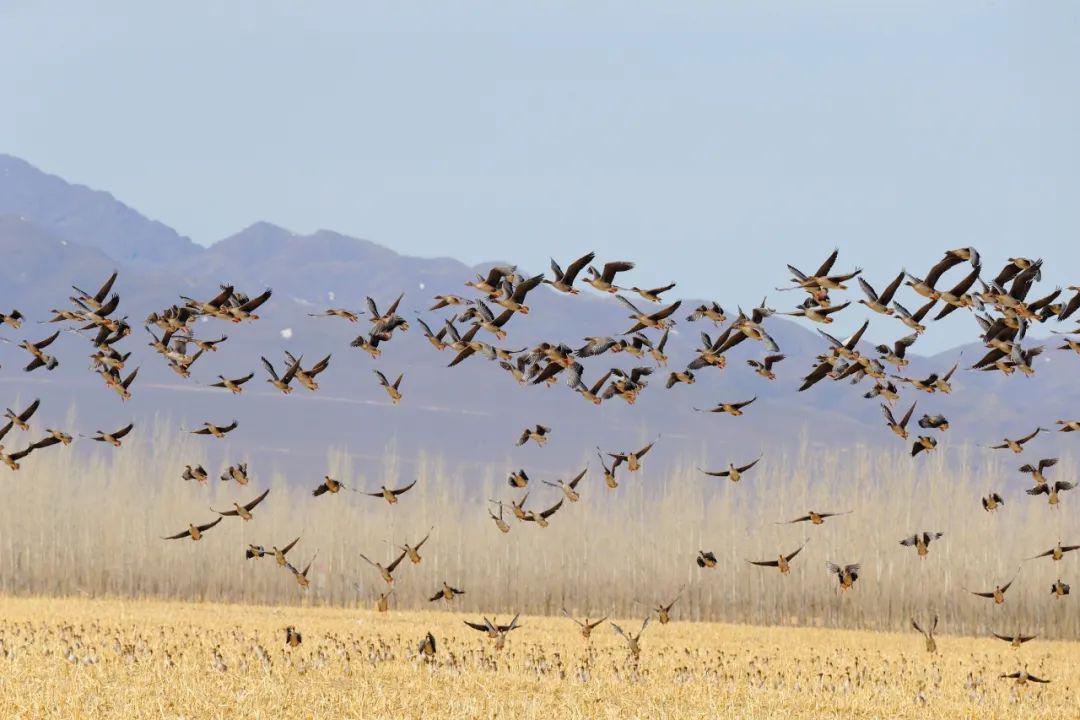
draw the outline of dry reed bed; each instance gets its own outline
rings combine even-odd
[[[648,626],[639,662],[634,663],[617,637],[604,625],[587,644],[567,619],[527,617],[502,651],[451,613],[400,612],[378,615],[366,610],[69,599],[5,598],[0,603],[0,714],[12,718],[340,718],[573,718],[618,717],[663,718],[728,717],[784,718],[1073,717],[1080,702],[1080,647],[1076,643],[1033,641],[1017,651],[996,640],[942,637],[937,655],[927,655],[919,635],[816,629],[769,628],[682,622]],[[1052,683],[1019,687],[996,676],[1024,667]],[[420,638],[430,629],[440,645],[434,662],[423,662],[415,652]],[[295,624],[305,636],[299,649],[284,648],[282,627]]]
[[[1022,558],[1080,537],[1076,497],[1065,494],[1058,510],[1013,488],[1001,512],[984,513],[978,498],[1015,480],[1016,456],[980,454],[978,466],[960,450],[947,465],[944,454],[919,460],[871,450],[768,456],[739,484],[702,476],[693,469],[705,460],[689,457],[681,468],[646,464],[638,474],[620,473],[620,488],[606,489],[592,456],[592,473],[582,482],[582,502],[565,504],[546,529],[508,517],[513,532],[502,536],[488,517],[484,498],[517,496],[504,482],[506,467],[493,466],[483,475],[460,473],[432,458],[420,458],[419,484],[396,505],[350,492],[314,498],[309,493],[326,471],[350,485],[367,488],[408,483],[391,453],[381,467],[355,467],[344,450],[335,450],[309,477],[284,479],[252,460],[252,483],[246,487],[214,480],[206,487],[180,480],[182,466],[201,461],[208,446],[163,423],[135,434],[122,450],[72,447],[32,456],[20,472],[4,476],[10,491],[0,513],[0,592],[11,594],[117,596],[289,604],[369,605],[385,584],[357,553],[384,560],[403,542],[415,542],[434,526],[421,566],[402,564],[393,601],[395,608],[422,608],[443,579],[467,591],[453,608],[472,611],[556,614],[564,606],[580,613],[643,616],[652,605],[684,593],[675,611],[679,618],[881,629],[907,628],[910,616],[940,615],[944,632],[974,634],[1023,628],[1049,637],[1080,638],[1076,598],[1052,599],[1049,585],[1059,576],[1080,589],[1079,555],[1025,562],[1002,607],[960,589],[987,590],[1013,576]],[[273,489],[250,523],[229,517],[199,542],[159,539],[214,516],[209,509],[252,498],[268,485]],[[296,536],[303,537],[289,558],[301,567],[319,550],[306,594],[271,559],[244,561],[245,543],[284,545]],[[863,563],[863,574],[853,592],[838,595],[824,561]],[[791,551],[806,539],[810,541],[787,577],[743,562]],[[925,560],[897,543],[903,537],[922,529],[946,531]],[[811,510],[855,510],[822,526],[773,524]],[[534,478],[529,507],[546,507],[560,495]],[[715,551],[721,562],[716,569],[700,570],[693,561],[699,548]],[[1075,476],[1075,464],[1068,457],[1054,469],[1057,478]]]

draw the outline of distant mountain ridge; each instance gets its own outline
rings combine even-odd
[[[151,220],[119,201],[108,193],[69,183],[59,177],[42,172],[25,161],[10,155],[0,154],[0,213],[24,217],[61,239],[99,249],[114,259],[123,263],[165,262],[200,253],[201,247],[162,223]]]

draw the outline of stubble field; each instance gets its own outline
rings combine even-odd
[[[929,654],[919,634],[760,627],[711,623],[651,622],[642,636],[640,660],[634,662],[624,641],[604,622],[587,642],[569,619],[525,617],[500,651],[486,635],[466,627],[462,621],[480,617],[443,612],[375,612],[370,610],[79,599],[9,598],[0,600],[0,716],[7,718],[404,718],[783,717],[787,718],[970,717],[1074,718],[1080,705],[1080,644],[1037,639],[1018,649],[992,638],[938,637],[938,653]],[[1053,682],[1021,687],[997,675],[1024,668]],[[434,659],[424,660],[417,649],[429,630],[438,642]],[[300,647],[285,648],[285,627],[294,625],[304,637]],[[636,633],[641,619],[616,621]]]

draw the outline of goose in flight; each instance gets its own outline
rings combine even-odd
[[[246,521],[251,520],[253,516],[251,512],[254,508],[262,502],[271,490],[269,488],[253,500],[243,506],[235,502],[233,503],[234,509],[227,511],[218,511],[211,508],[212,511],[217,513],[222,516],[237,516]]]
[[[768,560],[758,561],[746,560],[752,565],[764,567],[777,567],[782,575],[790,573],[790,561],[799,554],[806,544],[804,541],[804,544],[789,554],[779,554],[775,560]]]
[[[189,537],[194,541],[199,541],[202,537],[203,533],[212,528],[222,521],[222,516],[211,522],[197,526],[189,523],[189,527],[183,531],[174,535],[161,538],[168,540]]]

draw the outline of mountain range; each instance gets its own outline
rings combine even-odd
[[[22,372],[26,354],[12,343],[0,343],[0,404],[14,407],[40,396],[43,421],[62,424],[71,411],[81,433],[134,421],[141,430],[156,423],[178,433],[205,420],[241,423],[226,442],[207,446],[211,461],[251,460],[308,483],[323,475],[329,449],[347,451],[361,473],[381,474],[392,455],[405,472],[421,455],[439,459],[466,483],[496,467],[565,474],[596,456],[596,448],[628,450],[660,438],[655,454],[661,464],[722,465],[784,450],[844,449],[859,445],[897,448],[898,439],[884,426],[878,401],[862,398],[871,381],[857,385],[825,381],[800,394],[795,388],[827,345],[812,323],[773,316],[765,322],[786,356],[773,383],[756,376],[743,361],[763,354],[761,345],[747,342],[730,354],[726,370],[702,369],[695,385],[664,389],[667,370],[659,369],[635,406],[616,399],[594,407],[560,383],[555,387],[521,387],[496,365],[477,356],[449,369],[450,353],[437,353],[420,334],[418,324],[388,344],[378,360],[348,345],[369,323],[308,316],[335,305],[361,310],[368,295],[384,306],[404,291],[401,313],[411,320],[418,314],[436,329],[449,313],[428,311],[434,294],[470,294],[464,282],[494,264],[513,263],[512,257],[472,267],[451,258],[413,258],[369,241],[326,230],[301,235],[262,221],[205,248],[105,193],[69,183],[10,155],[0,157],[0,313],[17,307],[29,319],[18,332],[0,325],[0,337],[15,341],[45,338],[56,326],[39,324],[54,308],[67,307],[70,285],[94,291],[114,269],[119,272],[120,316],[127,315],[136,332],[122,346],[134,352],[130,365],[141,367],[131,402],[123,403],[88,370],[89,342],[75,333],[63,333],[53,347],[62,364],[55,372]],[[1080,415],[1079,357],[1049,347],[1032,378],[966,370],[983,352],[974,320],[949,326],[958,332],[955,349],[925,357],[913,352],[906,373],[916,376],[945,371],[959,361],[952,395],[918,393],[908,388],[897,405],[899,413],[917,398],[916,419],[924,412],[945,414],[952,424],[940,452],[966,458],[981,445]],[[234,325],[212,320],[195,324],[199,336],[230,336],[218,352],[201,358],[184,381],[147,347],[142,318],[177,301],[179,296],[209,297],[225,282],[253,295],[269,287],[275,292],[256,322]],[[512,319],[503,347],[523,348],[543,339],[579,346],[587,335],[614,335],[629,326],[626,310],[611,298],[588,291],[572,298],[541,287],[529,296],[530,314]],[[298,389],[286,398],[265,383],[259,357],[266,356],[279,365],[286,349],[312,363],[329,353],[333,357],[317,394]],[[708,320],[690,324],[684,317],[703,300],[686,298],[668,345],[671,369],[681,368],[693,355],[700,331],[719,332]],[[513,446],[523,427],[538,423],[553,427],[552,440],[545,449]],[[241,399],[207,387],[219,374],[232,377],[256,372]],[[758,397],[741,418],[699,413],[692,408]],[[402,404],[393,406],[374,378],[375,367],[393,378],[404,372]],[[610,354],[586,362],[586,383],[612,364],[627,368],[647,362]],[[1070,435],[1041,438],[1044,453],[1068,451]],[[730,314],[761,299],[714,297]],[[859,325],[842,315],[829,329],[842,336]],[[871,323],[895,323],[895,338],[908,332],[896,321],[881,317]],[[795,296],[771,298],[793,307]],[[774,277],[762,279],[765,289],[777,284]]]

